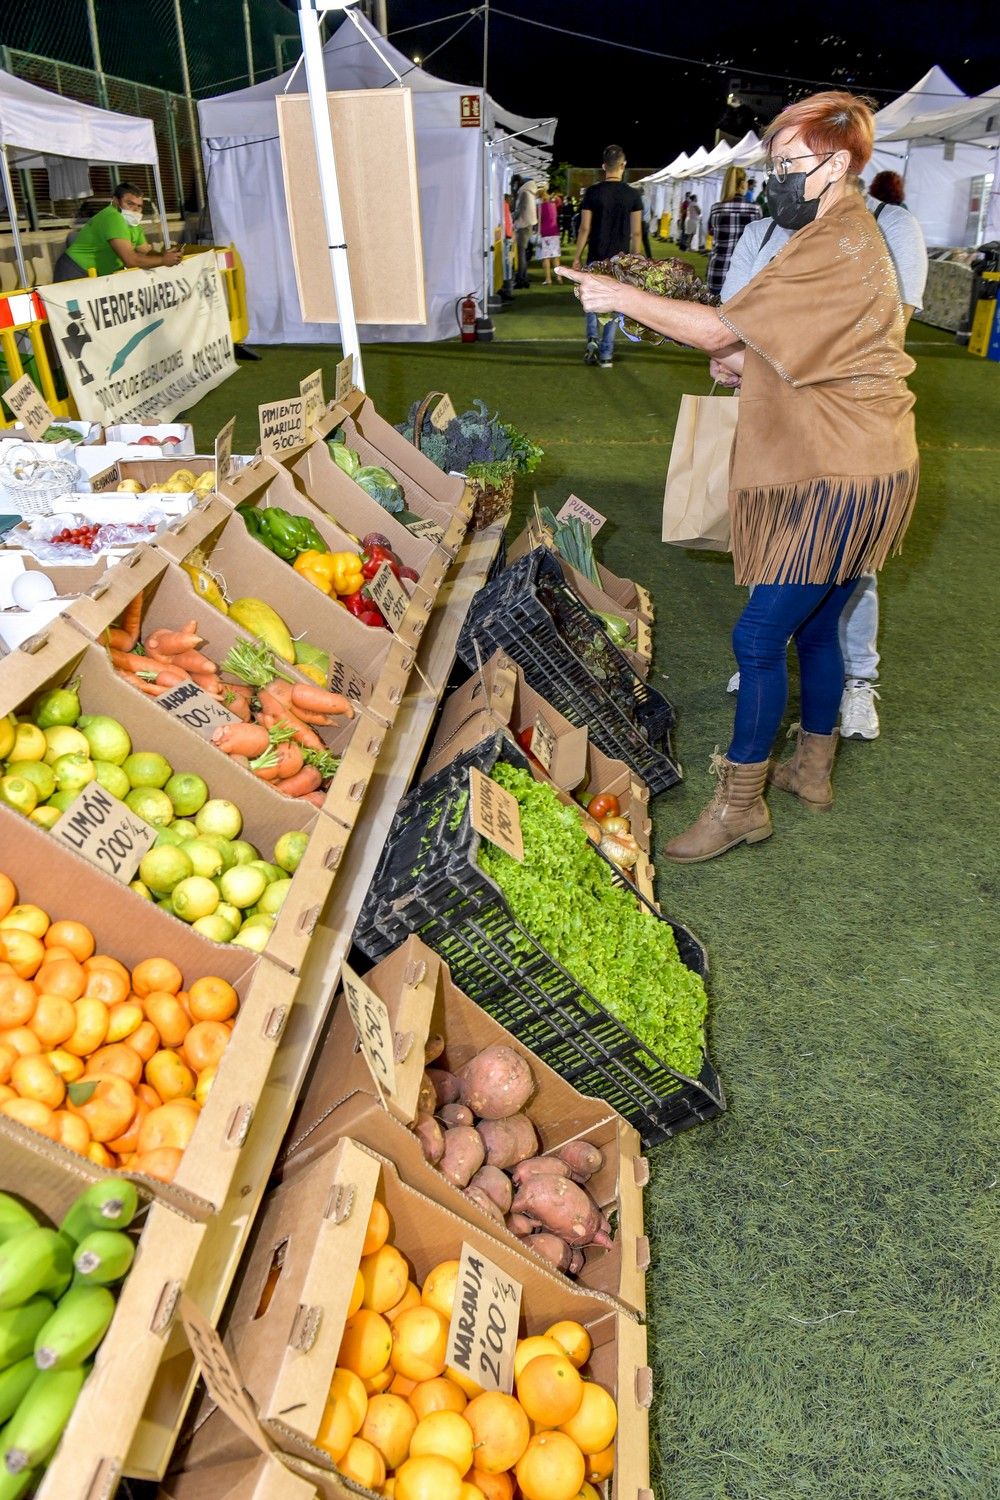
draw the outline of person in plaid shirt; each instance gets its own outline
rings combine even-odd
[[[748,224],[761,218],[761,209],[756,203],[746,201],[747,175],[741,168],[729,168],[724,185],[724,198],[711,209],[709,217],[709,231],[712,236],[712,251],[709,259],[706,279],[709,290],[719,296],[737,242]]]

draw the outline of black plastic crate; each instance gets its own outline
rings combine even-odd
[[[414,932],[448,962],[454,979],[464,992],[582,1093],[601,1098],[635,1126],[647,1147],[720,1113],[726,1106],[721,1084],[707,1056],[698,1079],[684,1077],[660,1061],[627,1027],[613,1017],[515,920],[499,888],[477,864],[480,837],[470,826],[468,800],[469,768],[474,765],[488,774],[499,758],[527,769],[526,757],[502,733],[463,754],[409,794],[400,805],[353,935],[356,943],[373,961],[382,958]],[[705,950],[687,927],[670,922],[683,963],[703,976],[708,972]],[[628,889],[654,920],[668,921],[612,866],[615,881]]]
[[[476,643],[483,661],[500,648],[521,667],[530,685],[573,724],[587,727],[592,741],[608,756],[625,761],[655,794],[680,782],[682,772],[673,757],[669,733],[676,719],[671,703],[639,677],[596,618],[567,585],[560,566],[545,547],[539,547],[516,561],[476,595],[458,642],[458,655],[469,669],[477,666]]]

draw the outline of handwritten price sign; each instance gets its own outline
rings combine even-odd
[[[3,398],[16,418],[24,428],[29,439],[33,441],[39,440],[55,420],[54,415],[39,393],[30,376],[24,375],[3,393]]]
[[[234,722],[238,717],[216,699],[192,682],[180,684],[174,689],[160,695],[158,702],[173,716],[185,723],[203,738],[210,739],[214,730],[222,724]]]
[[[605,525],[607,518],[574,495],[571,495],[564,504],[557,514],[557,519],[565,521],[575,517],[579,519],[590,529],[593,536]]]
[[[130,808],[98,784],[94,781],[83,789],[52,828],[53,836],[113,877],[125,883],[131,881],[143,856],[156,840],[157,830],[133,813]]]
[[[470,767],[470,821],[473,828],[516,860],[523,862],[524,852],[518,803],[515,797],[475,767]]]
[[[463,1243],[457,1279],[455,1302],[449,1327],[446,1364],[461,1370],[485,1390],[511,1394],[514,1382],[514,1353],[517,1340],[522,1287],[484,1255],[478,1254],[467,1243]]]
[[[345,998],[367,1064],[377,1085],[384,1094],[394,1095],[396,1086],[394,1055],[394,1037],[387,1009],[384,1003],[345,961],[342,965],[342,980]]]
[[[551,769],[552,761],[556,745],[556,736],[550,727],[541,716],[537,716],[534,723],[530,743],[530,752],[540,763],[547,772]]]

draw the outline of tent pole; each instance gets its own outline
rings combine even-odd
[[[250,86],[255,84],[255,73],[253,53],[252,32],[249,5],[249,0],[243,0],[242,4],[245,44],[248,68],[248,78]]]
[[[199,135],[192,92],[181,6],[181,0],[174,0],[175,23],[178,41],[184,92],[186,99],[192,152],[194,161],[196,201],[199,212],[205,207],[205,187]]]
[[[162,230],[165,249],[169,248],[171,243],[159,165],[158,161],[152,164],[154,183],[158,213]]]
[[[324,62],[315,0],[299,0],[299,19],[303,59],[320,183],[320,190],[344,356],[352,358],[355,384],[359,389],[365,389],[360,343],[356,320],[340,199]]]
[[[489,24],[489,0],[485,0],[482,10],[483,16],[483,71],[481,110],[483,183],[483,270],[481,316],[477,321],[477,334],[486,341],[491,341],[495,331],[489,308],[493,277],[492,179],[490,139],[487,135]]]
[[[0,173],[2,177],[4,197],[8,211],[14,249],[20,277],[20,284],[23,289],[28,290],[27,271],[23,251],[9,163],[7,146],[3,145],[0,149]]]

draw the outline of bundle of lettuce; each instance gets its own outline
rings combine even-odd
[[[420,450],[445,472],[461,473],[486,485],[500,485],[508,476],[534,471],[543,456],[543,450],[509,423],[502,422],[498,414],[490,414],[484,402],[476,399],[470,409],[456,416],[442,430],[433,425],[429,414],[425,416],[420,433]],[[405,422],[397,425],[397,429],[408,441],[413,442],[415,423],[420,403],[414,402]]]
[[[712,293],[690,264],[678,258],[654,260],[628,253],[620,253],[609,259],[594,262],[587,266],[588,273],[609,276],[619,281],[670,299],[695,302],[707,306],[718,306],[720,299]],[[599,315],[598,320],[602,326],[613,319],[625,334],[632,342],[646,341],[657,345],[669,341],[665,335],[654,331],[620,313]]]

